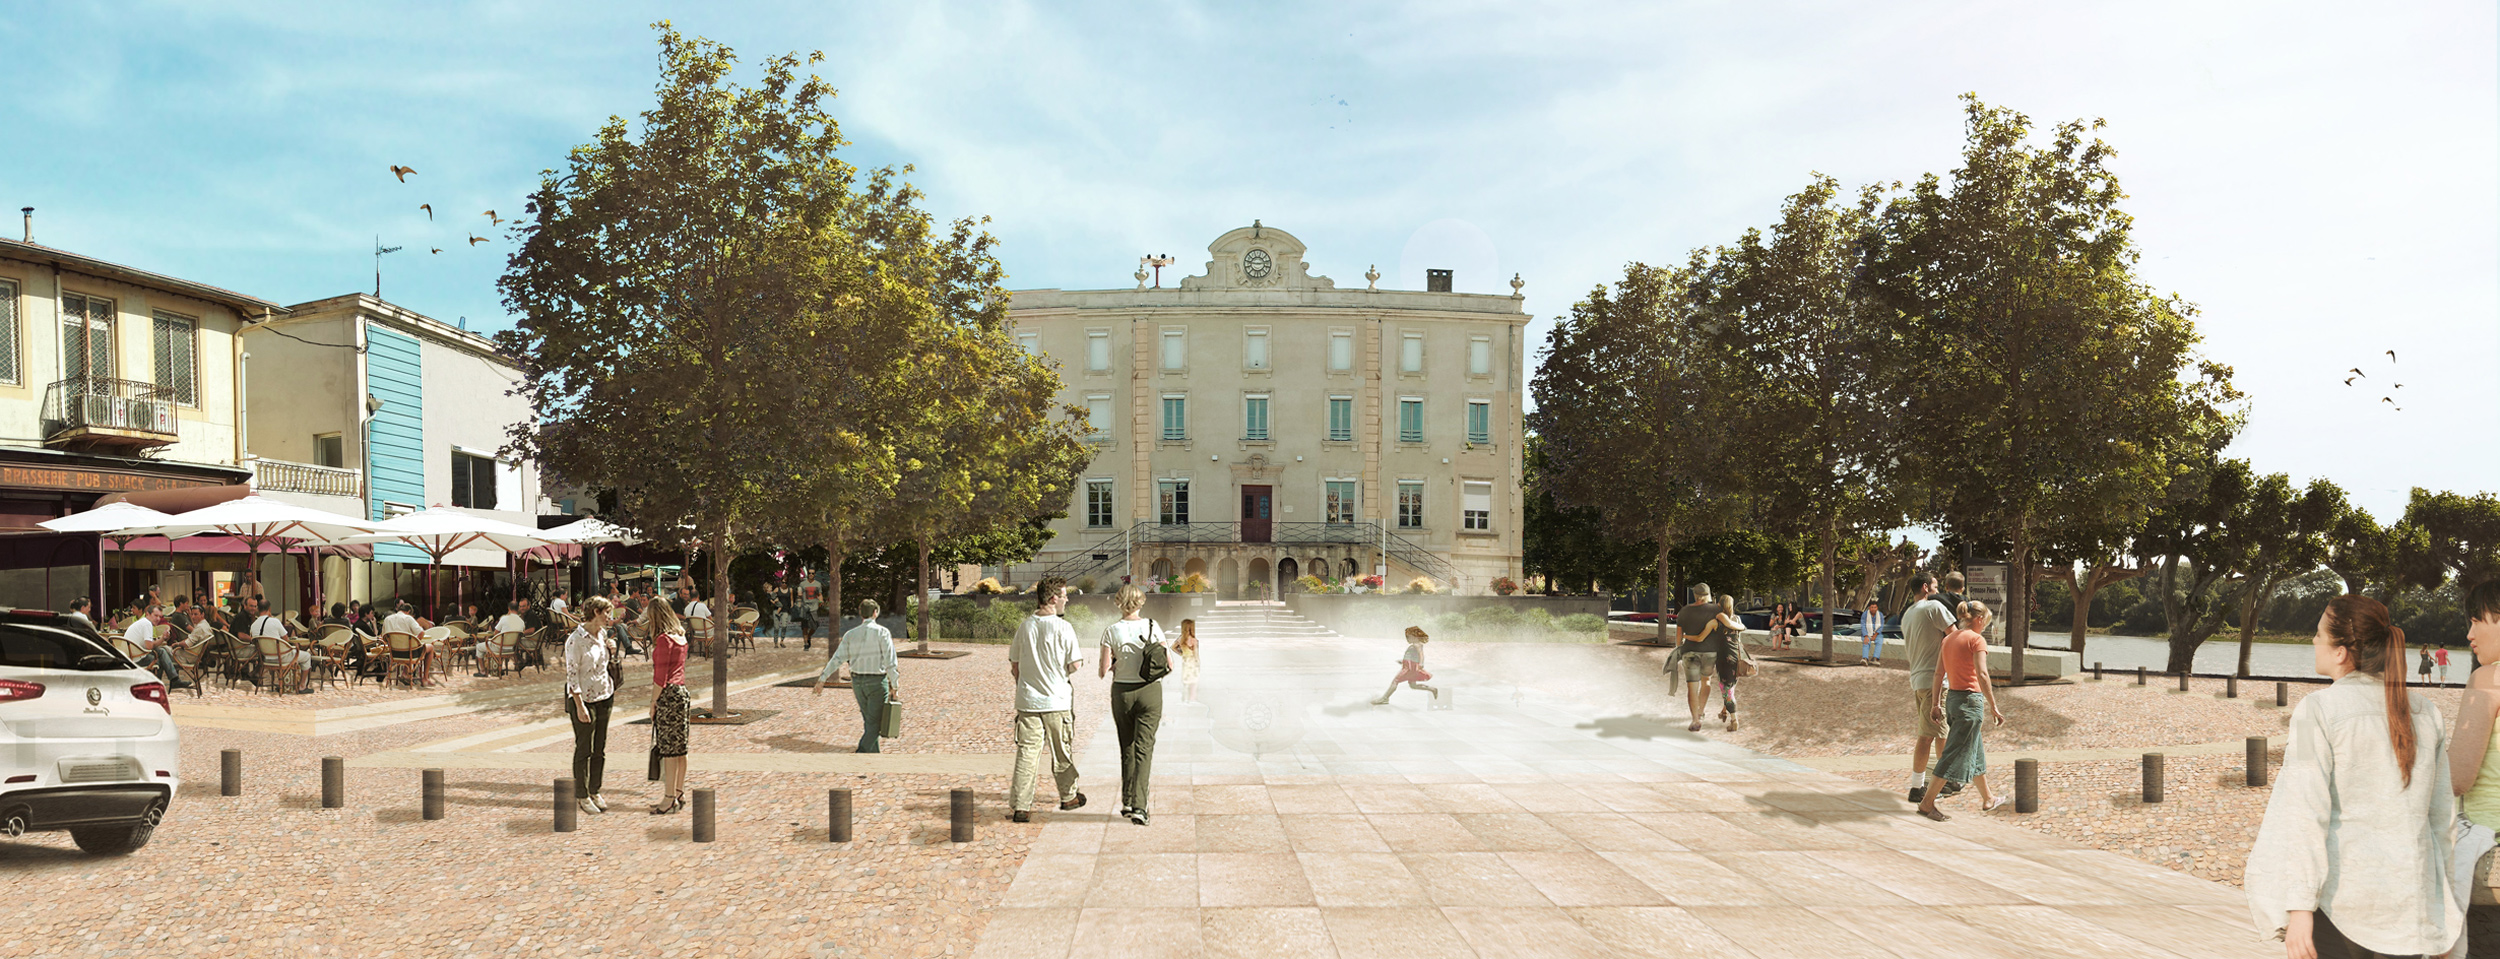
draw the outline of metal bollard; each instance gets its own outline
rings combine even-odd
[[[2015,760],[2015,808],[2018,813],[2033,813],[2038,811],[2039,804],[2038,787],[2038,760],[2026,758]]]
[[[344,762],[342,757],[333,756],[322,759],[322,808],[343,808],[344,796]]]
[[[2288,705],[2288,682],[2277,682],[2276,687],[2275,705],[2280,708]]]
[[[445,792],[444,769],[424,769],[421,776],[422,819],[430,821],[443,819],[445,815]]]
[[[2237,699],[2238,677],[2236,673],[2226,678],[2226,698]]]
[[[221,751],[221,767],[220,796],[238,796],[242,794],[242,753],[240,749],[229,748]]]
[[[2177,673],[2178,683],[2178,690],[2181,692],[2189,692],[2190,671],[2186,670],[2182,670]]]
[[[715,794],[713,789],[701,788],[693,791],[693,806],[692,841],[700,843],[709,843],[715,841],[716,834],[715,819]]]
[[[852,838],[852,790],[845,788],[829,789],[828,824],[828,842],[849,842]]]
[[[2093,665],[2093,677],[2096,682],[2103,680],[2103,663],[2100,661],[2095,661]]]
[[[2147,668],[2143,666],[2139,665],[2137,669],[2136,685],[2143,686],[2147,684]]]
[[[2147,753],[2142,756],[2143,770],[2143,801],[2147,803],[2157,803],[2163,801],[2163,775],[2164,753]]]
[[[958,843],[974,841],[975,836],[973,790],[957,788],[950,791],[950,841]]]
[[[2246,742],[2246,784],[2251,787],[2261,787],[2267,783],[2270,746],[2265,736],[2250,736]]]
[[[553,780],[553,831],[559,833],[576,831],[578,813],[575,781],[568,777]]]

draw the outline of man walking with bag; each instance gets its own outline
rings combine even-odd
[[[1015,737],[1016,753],[1010,796],[1013,822],[1029,822],[1040,763],[1047,752],[1064,812],[1082,807],[1087,798],[1075,789],[1078,776],[1072,753],[1072,689],[1070,678],[1079,665],[1077,641],[1073,629],[1060,615],[1065,605],[1065,579],[1049,576],[1036,585],[1036,611],[1020,624],[1010,648],[1010,672],[1017,684]]]
[[[894,692],[898,685],[897,656],[889,631],[877,621],[881,608],[875,600],[864,600],[859,605],[861,624],[843,635],[837,649],[829,656],[812,692],[820,696],[825,683],[841,668],[847,667],[863,724],[863,732],[855,751],[859,753],[880,753],[879,738],[889,704],[900,703]]]
[[[1911,803],[1922,802],[1929,781],[1928,762],[1931,750],[1944,735],[1934,685],[1945,636],[1951,632],[1956,618],[1937,598],[1935,577],[1927,571],[1915,572],[1908,583],[1913,603],[1902,616],[1901,624],[1909,663],[1915,745],[1908,798]]]

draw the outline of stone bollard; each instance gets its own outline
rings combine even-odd
[[[2187,670],[2182,670],[2177,673],[2178,685],[2178,691],[2183,692],[2187,692],[2191,689],[2189,685],[2191,673]]]
[[[2276,687],[2275,706],[2283,707],[2288,705],[2288,682],[2277,682]]]
[[[322,808],[342,808],[344,799],[344,762],[342,757],[333,756],[322,759]]]
[[[692,841],[700,843],[709,843],[715,841],[716,834],[715,815],[715,794],[713,789],[701,788],[693,791],[693,806]]]
[[[2235,673],[2226,678],[2226,698],[2237,699],[2238,675]]]
[[[2015,761],[2015,808],[2018,813],[2033,813],[2038,811],[2039,804],[2038,787],[2038,760],[2025,758]]]
[[[828,842],[849,842],[852,838],[852,790],[845,788],[829,789],[828,822]]]
[[[422,819],[429,821],[444,819],[445,814],[445,788],[444,769],[424,769],[421,775],[421,797]]]
[[[2093,677],[2096,682],[2103,680],[2103,663],[2100,661],[2095,661],[2093,665]]]
[[[2250,736],[2246,742],[2246,784],[2251,787],[2260,787],[2266,785],[2268,775],[2269,753],[2269,746],[2267,738],[2263,736]]]
[[[242,794],[242,753],[240,749],[229,748],[221,751],[221,759],[220,796],[238,796]]]
[[[2163,779],[2164,753],[2147,753],[2142,756],[2143,770],[2143,803],[2157,803],[2163,801]]]
[[[562,833],[576,831],[578,814],[575,780],[568,777],[553,779],[552,831]]]
[[[958,843],[974,841],[975,836],[973,790],[957,788],[950,791],[950,841]]]
[[[2136,685],[2143,686],[2147,684],[2147,668],[2143,666],[2139,665],[2137,669]]]

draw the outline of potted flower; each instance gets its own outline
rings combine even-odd
[[[978,608],[987,609],[998,594],[1004,591],[995,578],[985,577],[976,583],[969,592]]]
[[[1510,577],[1504,576],[1492,581],[1491,586],[1497,595],[1504,596],[1511,596],[1519,591],[1519,584]]]

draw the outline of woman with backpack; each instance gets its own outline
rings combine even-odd
[[[1146,597],[1136,586],[1122,586],[1115,601],[1124,616],[1105,627],[1097,676],[1112,677],[1111,713],[1120,747],[1122,783],[1122,815],[1139,826],[1149,825],[1149,786],[1155,737],[1163,709],[1160,679],[1171,671],[1166,638],[1155,622],[1140,615]]]

